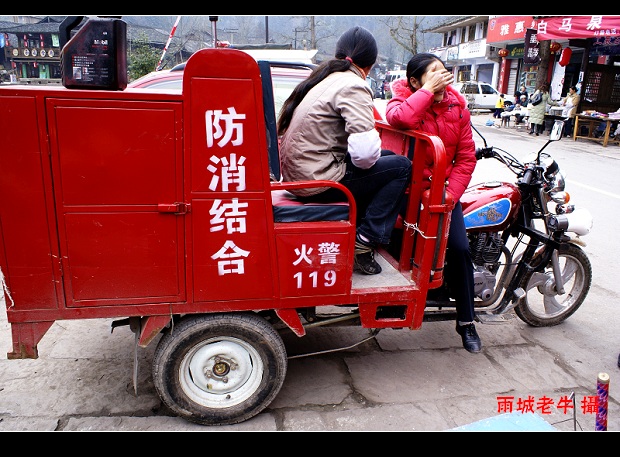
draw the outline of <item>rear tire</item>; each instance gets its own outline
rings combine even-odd
[[[270,404],[281,389],[287,371],[287,358],[285,346],[280,336],[266,320],[254,313],[239,313],[187,316],[168,330],[159,342],[154,355],[152,374],[155,387],[164,404],[179,416],[189,421],[205,425],[222,425],[242,422],[258,414]]]

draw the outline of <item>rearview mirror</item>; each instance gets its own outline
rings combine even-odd
[[[554,123],[549,139],[552,141],[556,141],[561,139],[562,138],[562,134],[564,123],[564,121],[560,120],[556,120]]]

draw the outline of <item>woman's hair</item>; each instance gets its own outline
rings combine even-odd
[[[577,87],[575,85],[571,85],[570,87],[569,85],[569,89],[571,89],[576,92],[577,91]]]
[[[309,91],[329,75],[335,72],[342,72],[350,69],[353,64],[362,69],[375,64],[378,53],[377,43],[373,35],[366,28],[355,26],[343,33],[336,44],[335,57],[322,63],[313,69],[310,75],[294,89],[280,110],[278,124],[278,134],[282,135],[290,124],[294,111]]]
[[[425,73],[428,66],[435,61],[439,62],[445,67],[444,62],[440,58],[433,54],[429,53],[420,53],[413,56],[409,61],[407,65],[406,72],[407,81],[409,86],[411,90],[415,92],[415,89],[411,84],[410,80],[413,76],[417,81],[421,82],[421,76]]]

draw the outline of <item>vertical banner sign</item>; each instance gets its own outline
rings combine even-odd
[[[539,47],[539,43],[537,37],[536,30],[527,28],[525,36],[525,42],[524,55],[523,59],[525,65],[536,65],[540,63]]]

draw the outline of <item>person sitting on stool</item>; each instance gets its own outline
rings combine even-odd
[[[567,95],[559,102],[558,106],[562,106],[563,110],[561,115],[566,119],[563,135],[567,137],[572,136],[574,128],[574,121],[577,109],[580,102],[580,96],[577,92],[577,89],[575,85],[569,87]]]
[[[522,114],[522,108],[525,108],[525,106],[520,104],[516,104],[514,108],[515,123],[518,125],[524,123],[524,119],[527,115],[524,111]],[[523,99],[526,96],[522,96]]]
[[[508,100],[504,102],[504,111],[500,114],[501,120],[501,125],[509,127],[510,123],[510,118],[514,109],[514,105],[509,101]]]

